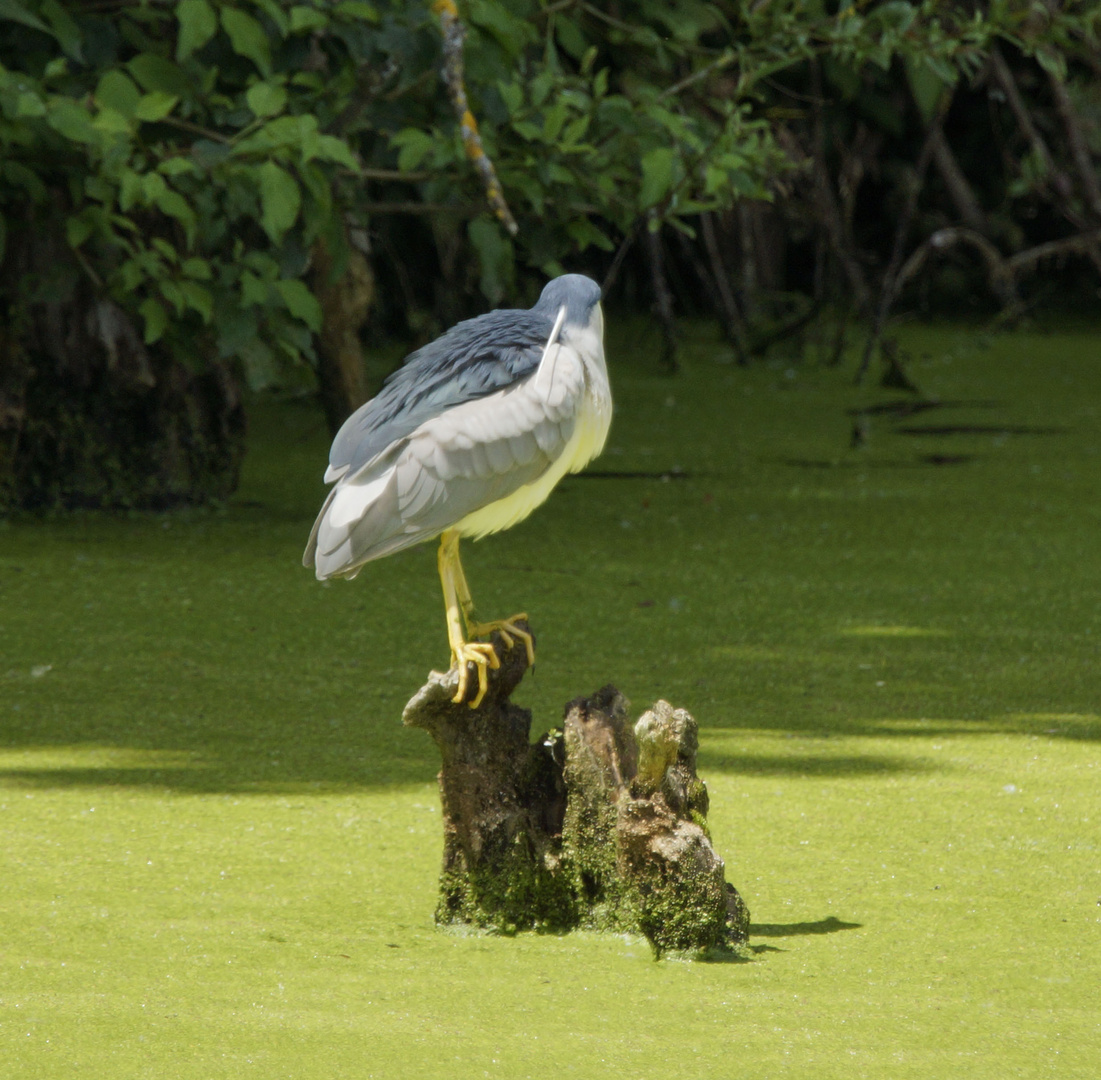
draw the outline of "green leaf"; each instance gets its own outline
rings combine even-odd
[[[50,25],[54,36],[65,54],[78,63],[83,64],[81,32],[77,24],[57,0],[45,0],[41,6],[41,12]]]
[[[193,174],[197,172],[196,164],[187,157],[179,156],[174,156],[161,161],[157,167],[157,172],[165,176],[173,177],[183,174]]]
[[[138,55],[128,62],[126,66],[134,78],[145,92],[161,91],[165,93],[182,97],[191,90],[191,84],[181,68],[169,59],[155,54],[146,52]]]
[[[281,37],[286,36],[289,28],[287,16],[280,0],[251,0],[273,23]]]
[[[328,18],[325,13],[312,6],[300,5],[292,8],[290,12],[290,28],[292,32],[297,33],[324,29],[328,24]]]
[[[180,271],[190,278],[202,280],[212,280],[213,274],[209,261],[203,257],[193,256],[182,261]]]
[[[175,264],[178,260],[178,255],[174,247],[161,237],[154,237],[151,241],[151,246],[156,250],[169,262]]]
[[[435,140],[433,135],[418,128],[409,127],[400,131],[391,137],[391,145],[398,148],[398,168],[402,171],[411,171],[416,169],[432,151],[435,145]]]
[[[94,95],[95,103],[102,109],[110,109],[126,117],[133,117],[142,94],[131,78],[120,70],[114,69],[106,72],[99,80]]]
[[[51,127],[64,137],[77,142],[95,143],[99,141],[99,136],[92,124],[91,118],[88,112],[71,100],[54,98],[48,113],[47,121]]]
[[[45,104],[39,95],[32,91],[25,91],[18,94],[15,112],[15,118],[27,118],[44,116],[47,112]]]
[[[301,196],[298,183],[288,172],[272,161],[261,164],[258,169],[261,204],[261,225],[274,243],[279,243],[286,232],[296,222],[301,204]]]
[[[130,169],[125,169],[121,171],[118,201],[120,210],[127,212],[142,199],[144,194],[141,175]]]
[[[1038,48],[1034,54],[1037,62],[1047,73],[1061,82],[1065,82],[1067,77],[1067,66],[1066,57],[1059,51],[1047,48]]]
[[[133,125],[133,121],[121,112],[111,108],[101,108],[92,122],[93,128],[99,133],[110,136],[123,135],[130,135]]]
[[[162,337],[168,325],[168,315],[162,303],[155,298],[150,297],[142,302],[137,310],[145,322],[144,341],[147,346],[153,344]]]
[[[344,140],[335,136],[327,135],[320,135],[318,141],[318,157],[340,164],[355,172],[359,172],[359,166],[352,152]]]
[[[268,305],[269,291],[269,284],[250,271],[246,270],[242,274],[240,280],[242,300],[242,304],[246,306],[254,304],[264,306]]]
[[[260,82],[253,85],[246,93],[246,101],[250,110],[259,118],[273,116],[283,111],[287,103],[287,93],[284,87],[276,83]]]
[[[911,92],[916,105],[926,125],[934,118],[939,110],[944,96],[953,84],[945,80],[943,76],[926,58],[918,56],[906,57],[906,72]]]
[[[213,313],[213,297],[209,290],[192,280],[179,282],[180,290],[186,300],[187,306],[198,312],[206,324],[210,324]]]
[[[19,23],[28,27],[50,34],[50,28],[40,19],[15,0],[0,0],[0,21],[7,21]]]
[[[66,238],[70,248],[77,249],[94,233],[95,224],[90,214],[83,213],[79,215],[69,217],[66,222]]]
[[[208,0],[180,0],[175,9],[180,30],[177,38],[176,59],[181,62],[208,43],[217,31],[218,25],[217,15]]]
[[[658,147],[647,152],[641,159],[642,180],[639,197],[640,208],[647,209],[656,205],[663,200],[674,185],[675,168],[677,159],[674,151],[667,147]]]
[[[221,10],[221,24],[229,38],[234,51],[239,55],[251,60],[266,78],[271,75],[271,58],[269,38],[259,21],[242,11],[228,7]]]
[[[374,23],[380,22],[380,17],[378,11],[373,5],[362,0],[345,0],[337,5],[335,10],[338,14],[350,19]]]
[[[168,94],[162,91],[154,91],[143,96],[138,103],[134,111],[134,115],[136,119],[147,122],[155,122],[161,120],[172,112],[179,100],[177,96]]]
[[[184,228],[189,246],[194,242],[197,221],[195,213],[181,194],[169,189],[155,198],[155,205],[161,212],[179,221]]]
[[[302,281],[297,279],[288,279],[275,282],[275,286],[282,298],[286,307],[290,314],[305,323],[313,333],[319,332],[322,326],[323,316],[320,304]]]
[[[506,83],[502,80],[497,83],[497,88],[511,117],[519,112],[523,105],[524,97],[522,83],[515,81]]]

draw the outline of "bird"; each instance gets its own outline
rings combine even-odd
[[[443,591],[451,659],[459,674],[454,703],[466,701],[472,664],[479,684],[469,707],[478,708],[488,689],[487,670],[501,666],[493,644],[476,640],[496,630],[508,650],[517,638],[526,646],[528,665],[535,664],[531,633],[516,624],[527,614],[479,623],[458,553],[461,538],[477,539],[517,524],[544,502],[564,475],[580,471],[603,450],[612,418],[612,401],[603,343],[604,320],[599,285],[584,274],[564,274],[549,281],[531,309],[498,309],[456,324],[437,339],[410,354],[372,399],[347,418],[333,441],[323,481],[333,484],[312,528],[302,561],[320,580],[355,577],[366,563],[439,537],[437,563]]]

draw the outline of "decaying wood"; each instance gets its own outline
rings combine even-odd
[[[489,691],[477,710],[451,700],[457,688],[458,672],[434,673],[406,707],[402,722],[429,732],[443,758],[439,777],[445,845],[436,920],[510,932],[523,929],[600,929],[643,933],[657,952],[729,947],[747,939],[749,914],[737,891],[725,881],[725,865],[712,846],[706,824],[708,792],[696,773],[697,725],[691,715],[660,700],[632,726],[624,697],[611,685],[567,704],[562,724],[530,743],[531,713],[509,701],[527,668],[526,651],[518,641],[510,650],[497,635],[493,636],[502,667],[489,673]]]

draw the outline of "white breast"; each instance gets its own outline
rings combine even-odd
[[[540,388],[535,376],[528,380],[527,392],[542,394],[559,406],[567,386],[575,393],[577,365],[581,365],[583,373],[573,432],[559,456],[538,479],[507,496],[468,515],[455,525],[461,535],[476,538],[510,527],[522,520],[546,500],[555,486],[566,474],[580,471],[603,449],[610,426],[612,411],[610,388],[603,352],[603,317],[598,305],[593,319],[587,328],[571,327],[568,340],[552,348],[560,351],[557,357],[549,357],[557,374],[552,385]]]

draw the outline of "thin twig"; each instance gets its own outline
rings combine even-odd
[[[602,295],[606,298],[609,292],[613,288],[624,260],[636,236],[638,226],[636,222],[628,229],[604,278],[601,287]]]

